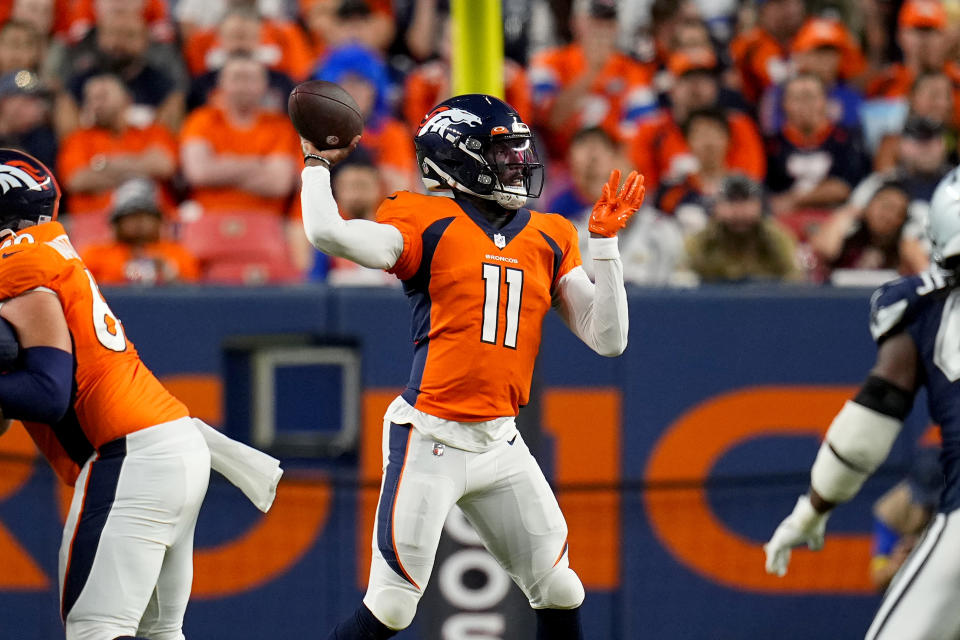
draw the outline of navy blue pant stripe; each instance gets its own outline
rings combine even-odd
[[[376,534],[379,551],[389,566],[400,576],[419,590],[417,583],[409,576],[399,560],[394,542],[393,532],[395,504],[406,458],[411,434],[411,426],[391,423],[389,430],[389,451],[383,486],[378,507],[377,518],[378,525]]]
[[[91,464],[87,480],[85,494],[70,549],[64,582],[61,612],[64,621],[79,597],[88,579],[99,543],[103,529],[115,499],[120,474],[126,454],[126,442],[124,437],[110,442],[100,448],[97,458]]]

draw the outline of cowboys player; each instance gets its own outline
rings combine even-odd
[[[792,547],[804,544],[816,550],[823,546],[825,525],[832,507],[851,499],[888,454],[921,385],[927,389],[930,416],[941,428],[943,447],[941,458],[945,480],[938,511],[926,534],[891,585],[866,635],[867,640],[904,640],[960,637],[960,566],[955,551],[960,542],[960,376],[960,172],[956,168],[941,181],[932,198],[927,230],[938,266],[919,275],[896,280],[881,287],[872,297],[871,332],[878,345],[877,361],[857,396],[846,404],[831,425],[813,465],[809,493],[800,497],[792,513],[781,523],[765,547],[767,572],[785,575]]]
[[[590,281],[582,268],[576,229],[561,216],[530,211],[523,205],[541,192],[542,172],[530,130],[512,107],[491,96],[475,94],[450,98],[425,116],[414,140],[425,187],[450,193],[450,199],[400,192],[387,196],[377,213],[377,222],[341,219],[331,192],[329,167],[349,153],[350,148],[320,152],[304,140],[303,221],[308,238],[319,250],[398,275],[412,306],[413,367],[407,387],[386,410],[383,435],[384,472],[375,527],[370,581],[362,605],[331,632],[334,640],[386,639],[409,625],[431,573],[442,526],[450,510],[458,504],[483,539],[486,546],[524,592],[537,615],[538,638],[582,639],[579,610],[585,593],[569,563],[566,524],[553,493],[515,426],[518,408],[526,403],[544,315],[554,307],[576,335],[601,355],[619,356],[627,342],[627,303],[616,236],[643,201],[643,177],[633,172],[621,188],[619,171],[615,171],[592,212],[589,226],[596,284]]]

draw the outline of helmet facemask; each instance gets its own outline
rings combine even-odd
[[[535,198],[539,196],[543,185],[543,165],[539,161],[532,137],[508,137],[496,136],[489,144],[483,154],[488,169],[496,179],[492,189],[492,198],[505,209],[516,210],[525,205],[528,198]]]

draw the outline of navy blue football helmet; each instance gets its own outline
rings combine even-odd
[[[543,165],[539,160],[530,128],[513,108],[495,97],[482,94],[465,94],[443,101],[423,118],[414,140],[422,179],[427,189],[433,191],[452,189],[496,202],[507,209],[519,209],[530,198],[539,197],[543,184]]]
[[[26,227],[56,220],[61,193],[60,189],[51,171],[41,162],[29,154],[15,149],[3,148],[0,152],[0,230],[7,229],[17,231]]]

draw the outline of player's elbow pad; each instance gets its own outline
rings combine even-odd
[[[856,401],[848,401],[833,421],[821,446],[811,471],[811,485],[815,492],[826,500],[835,503],[846,502],[855,496],[865,481],[880,465],[886,458],[903,424],[902,418],[889,415],[863,405]]]
[[[31,421],[46,424],[54,424],[60,421],[69,409],[71,397],[73,376],[73,357],[71,353],[52,347],[31,347],[22,352],[23,368],[0,376],[0,407],[5,418]]]

